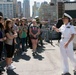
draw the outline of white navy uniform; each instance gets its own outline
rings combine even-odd
[[[75,30],[73,25],[69,25],[71,24],[69,22],[66,26],[65,24],[60,27],[59,30],[62,34],[61,37],[62,37],[60,41],[60,52],[62,57],[63,63],[63,73],[65,73],[69,72],[68,60],[68,56],[69,58],[73,64],[74,68],[76,68],[76,62],[74,58],[73,45],[73,41],[70,42],[67,48],[64,47],[64,44],[70,39],[71,35],[72,34],[76,34]]]

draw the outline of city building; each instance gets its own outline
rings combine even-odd
[[[0,0],[0,12],[2,12],[4,17],[6,17],[10,18],[17,17],[17,13],[18,15],[17,10],[17,0]]]
[[[70,0],[62,0],[65,2],[70,2]]]
[[[23,16],[27,18],[31,17],[30,16],[30,0],[23,0]]]
[[[39,13],[40,3],[35,1],[33,6],[32,9],[32,16],[34,19],[35,16],[39,16]]]
[[[18,9],[17,4],[17,0],[12,0],[13,2],[13,11],[15,19],[17,16],[18,18]]]
[[[51,1],[50,6],[52,11],[51,12],[51,20],[55,21],[58,20],[58,0],[51,0],[50,3]]]
[[[17,2],[18,12],[18,17],[21,18],[22,14],[21,3],[20,1]]]
[[[76,25],[76,1],[71,1],[73,2],[64,2],[65,6],[65,12],[71,16],[72,16],[74,25]]]
[[[62,17],[62,16],[65,11],[64,2],[70,2],[70,0],[51,0],[51,4],[49,5],[51,5],[52,13],[53,14],[52,16],[53,20],[55,17],[56,19],[57,20]]]
[[[14,0],[0,0],[0,2],[12,2]]]
[[[57,0],[57,2],[70,2],[70,0]]]
[[[51,9],[50,11],[51,8],[49,4],[45,1],[43,2],[42,2],[40,7],[39,10],[39,16],[40,20],[51,20]]]
[[[62,18],[63,13],[64,15],[65,10],[64,6],[64,2],[60,1],[59,3],[58,1],[58,18]]]
[[[11,0],[7,1],[9,0],[3,0],[5,1],[1,0],[0,1],[0,12],[2,12],[4,17],[12,18],[14,16],[13,11],[13,1]]]

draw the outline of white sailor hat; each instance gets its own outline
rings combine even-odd
[[[65,18],[66,17],[70,19],[71,21],[72,19],[72,18],[69,14],[65,13],[64,13],[62,18]]]
[[[39,16],[35,16],[35,18],[39,18]]]

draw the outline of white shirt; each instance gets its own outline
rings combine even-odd
[[[76,32],[73,25],[69,25],[71,24],[69,22],[66,26],[65,24],[60,27],[59,30],[62,34],[61,38],[62,37],[69,39],[71,36],[71,34],[76,34]]]

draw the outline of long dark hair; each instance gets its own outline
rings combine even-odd
[[[1,30],[5,28],[4,27],[2,23],[0,22],[0,28]],[[0,16],[0,21],[3,20],[3,18],[4,17]]]
[[[10,22],[12,22],[9,18],[7,21],[6,19],[5,25],[5,29],[10,30],[9,25]],[[12,31],[12,28],[11,29]]]

